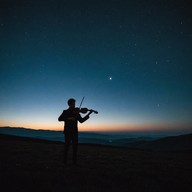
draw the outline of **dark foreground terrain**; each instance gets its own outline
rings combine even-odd
[[[52,191],[56,192],[65,191],[83,191],[92,192],[101,191],[106,192],[143,191],[147,192],[180,191],[192,191],[192,158],[191,151],[176,151],[172,152],[136,150],[125,148],[83,144],[79,145],[79,165],[75,166],[71,164],[67,166],[63,165],[62,161],[63,143],[31,139],[29,139],[13,136],[0,135],[0,187],[1,191],[23,191],[27,192],[34,191]]]

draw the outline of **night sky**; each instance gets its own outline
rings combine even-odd
[[[67,107],[67,100],[72,97],[76,99],[76,103],[78,107],[83,96],[85,97],[82,107],[98,110],[99,114],[92,114],[90,119],[79,127],[79,131],[140,131],[179,130],[192,130],[192,79],[191,75],[192,63],[192,22],[190,1],[154,0],[81,0],[1,0],[0,13],[0,126],[14,126],[38,129],[51,129],[56,130],[63,129],[63,124],[57,120],[59,115]]]

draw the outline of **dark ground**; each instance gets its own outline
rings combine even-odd
[[[63,165],[62,161],[63,143],[44,141],[32,139],[21,138],[13,136],[0,135],[0,183],[2,191],[23,191],[27,192],[36,191],[55,191],[53,192],[68,191],[106,192],[108,191],[113,192],[136,191],[140,192],[145,191],[145,192],[184,191],[192,191],[192,155],[190,151],[180,151],[168,152],[152,151],[136,150],[125,148],[83,144],[79,145],[79,166],[75,166],[71,164],[67,166]]]

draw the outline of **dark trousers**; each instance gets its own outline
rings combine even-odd
[[[75,165],[77,161],[77,157],[78,143],[78,133],[77,131],[73,131],[69,130],[71,131],[65,131],[64,133],[65,137],[65,141],[64,156],[64,163],[67,163],[68,157],[68,153],[70,145],[72,142],[73,151],[72,160]]]

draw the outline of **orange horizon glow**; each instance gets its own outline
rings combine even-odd
[[[191,125],[185,124],[174,125],[174,124],[149,124],[151,123],[145,124],[115,124],[109,125],[111,124],[100,124],[96,125],[86,124],[80,124],[79,122],[79,131],[86,132],[144,132],[155,131],[153,132],[168,131],[191,130]],[[56,124],[31,123],[20,123],[16,122],[18,123],[0,123],[0,127],[20,127],[32,129],[37,130],[45,130],[62,131],[64,126],[63,122],[61,123],[59,122]]]

